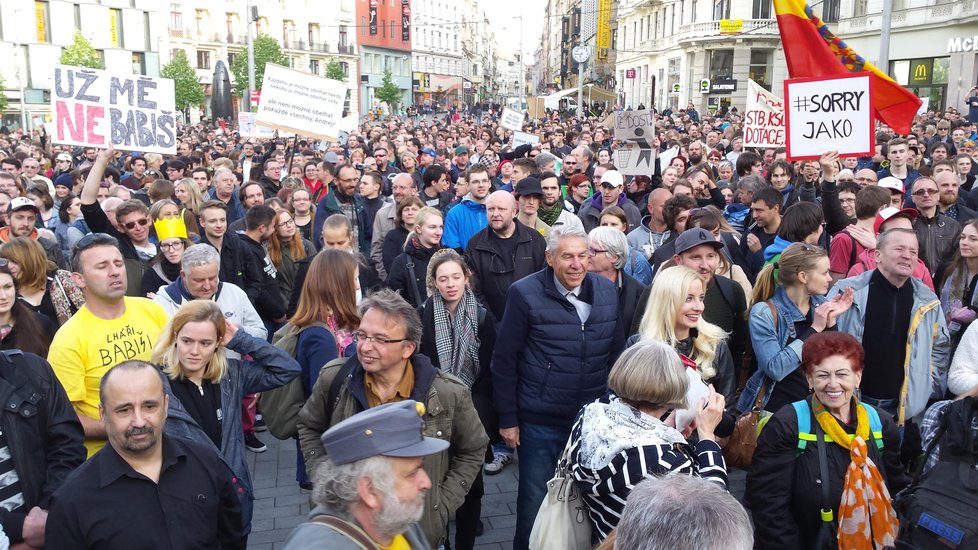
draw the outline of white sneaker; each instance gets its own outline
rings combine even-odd
[[[512,456],[503,454],[495,454],[492,462],[485,464],[484,468],[484,472],[489,475],[495,475],[501,472],[506,466],[512,462]]]

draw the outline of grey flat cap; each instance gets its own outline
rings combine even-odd
[[[424,412],[424,405],[412,400],[408,400],[378,406],[359,413],[337,424],[320,436],[328,455],[334,464],[345,464],[375,456],[402,457],[419,457],[434,454],[447,449],[449,444],[446,440],[423,436],[424,423],[422,416]]]

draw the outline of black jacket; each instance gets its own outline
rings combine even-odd
[[[621,314],[623,323],[622,326],[627,330],[640,321],[645,309],[638,310],[639,303],[646,286],[639,281],[619,270],[618,280],[616,284],[618,295],[619,310]],[[638,320],[634,322],[636,315],[638,315]]]
[[[281,189],[281,184],[262,174],[258,181],[262,188],[264,196],[266,200],[277,196],[278,191]]]
[[[84,462],[87,454],[84,444],[84,434],[75,412],[65,392],[48,363],[37,355],[12,350],[0,353],[0,405],[4,411],[0,417],[0,424],[19,478],[25,504],[19,509],[12,511],[0,509],[0,524],[12,543],[21,542],[24,518],[33,506],[49,509],[52,495],[62,484],[69,474]]]
[[[794,407],[789,405],[783,407],[774,414],[760,433],[751,468],[748,473],[745,498],[754,517],[765,519],[755,523],[755,550],[806,550],[813,547],[819,527],[822,502],[817,445],[810,441],[803,452],[798,450],[798,421]],[[910,482],[900,464],[900,436],[892,417],[880,410],[884,447],[881,457],[873,442],[866,442],[870,457],[876,464],[892,496]],[[833,443],[826,443],[829,482],[829,499],[836,518],[846,473],[851,460],[849,450]],[[842,426],[849,433],[854,433],[854,427]],[[815,419],[811,418],[811,426],[814,431]]]
[[[429,261],[434,253],[442,247],[426,248],[416,243],[415,237],[404,246],[404,252],[395,258],[391,265],[386,285],[397,292],[416,308],[422,306],[428,297],[426,280]]]
[[[238,237],[243,246],[245,255],[250,256],[250,261],[256,265],[263,266],[260,290],[253,299],[250,293],[248,298],[252,298],[256,311],[263,320],[268,321],[283,318],[286,314],[285,305],[282,301],[275,273],[275,269],[267,255],[266,251],[262,244],[252,239],[242,232]]]
[[[517,228],[513,236],[517,241],[513,261],[514,269],[505,271],[498,238],[489,226],[481,230],[471,237],[465,248],[465,257],[473,273],[472,288],[476,296],[492,313],[497,322],[501,321],[506,302],[506,294],[512,283],[540,270],[546,266],[546,241],[538,232],[514,219]]]
[[[958,241],[962,224],[939,213],[932,218],[926,218],[919,214],[912,224],[919,240],[919,256],[924,262],[933,277],[942,264],[950,260],[958,246]]]
[[[264,282],[263,263],[258,262],[245,246],[237,234],[230,231],[225,233],[219,253],[221,257],[219,276],[219,281],[233,284],[244,290],[254,304],[262,292]],[[213,243],[207,238],[206,234],[201,234],[200,239],[202,244],[206,243],[214,247]]]

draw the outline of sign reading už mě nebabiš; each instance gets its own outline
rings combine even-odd
[[[873,156],[875,140],[873,129],[874,114],[870,90],[873,76],[869,73],[856,73],[845,76],[805,78],[784,80],[787,131],[786,146],[788,160],[817,160],[824,152],[835,150],[843,157],[862,156]]]
[[[257,125],[295,133],[303,136],[318,137],[334,141],[338,140],[340,132],[339,126],[347,91],[346,85],[342,82],[296,71],[279,65],[267,64],[263,78],[261,99],[255,121]]]
[[[110,141],[118,149],[167,154],[176,153],[176,116],[174,83],[171,79],[128,74],[118,74],[107,71],[70,66],[56,65],[54,71],[54,84],[51,96],[51,111],[54,116],[53,143],[77,146],[105,147]]]

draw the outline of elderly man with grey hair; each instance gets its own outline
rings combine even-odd
[[[632,489],[617,527],[617,533],[614,548],[618,550],[663,550],[679,548],[745,550],[753,549],[754,537],[750,520],[743,506],[719,485],[704,478],[677,473],[661,477],[650,477]]]
[[[178,309],[187,301],[198,299],[215,301],[220,307],[227,321],[236,325],[252,336],[266,340],[267,332],[264,324],[244,290],[231,283],[220,281],[218,277],[220,269],[221,256],[215,248],[206,244],[195,244],[186,249],[182,257],[180,275],[173,283],[160,287],[153,299],[163,306],[169,316],[173,316]],[[239,359],[237,352],[226,350],[229,359]]]
[[[615,283],[588,271],[590,259],[587,234],[577,228],[567,226],[550,231],[546,253],[547,267],[510,285],[491,365],[494,389],[494,405],[499,418],[500,434],[510,448],[519,448],[519,478],[515,550],[526,550],[534,520],[578,412],[582,406],[605,394],[609,369],[623,349],[625,340]]]
[[[218,168],[214,173],[212,180],[212,187],[210,191],[207,195],[207,200],[219,200],[227,206],[227,223],[230,224],[244,218],[245,214],[245,208],[240,199],[236,190],[238,183],[238,179],[232,171],[226,168]]]
[[[625,327],[631,327],[635,316],[640,298],[647,286],[623,271],[629,259],[630,248],[625,234],[613,227],[602,226],[594,229],[588,234],[588,254],[590,258],[588,265],[588,271],[608,279],[614,283],[617,289],[619,309]]]
[[[555,172],[557,157],[551,153],[547,152],[542,152],[534,159],[537,168],[540,173]]]

